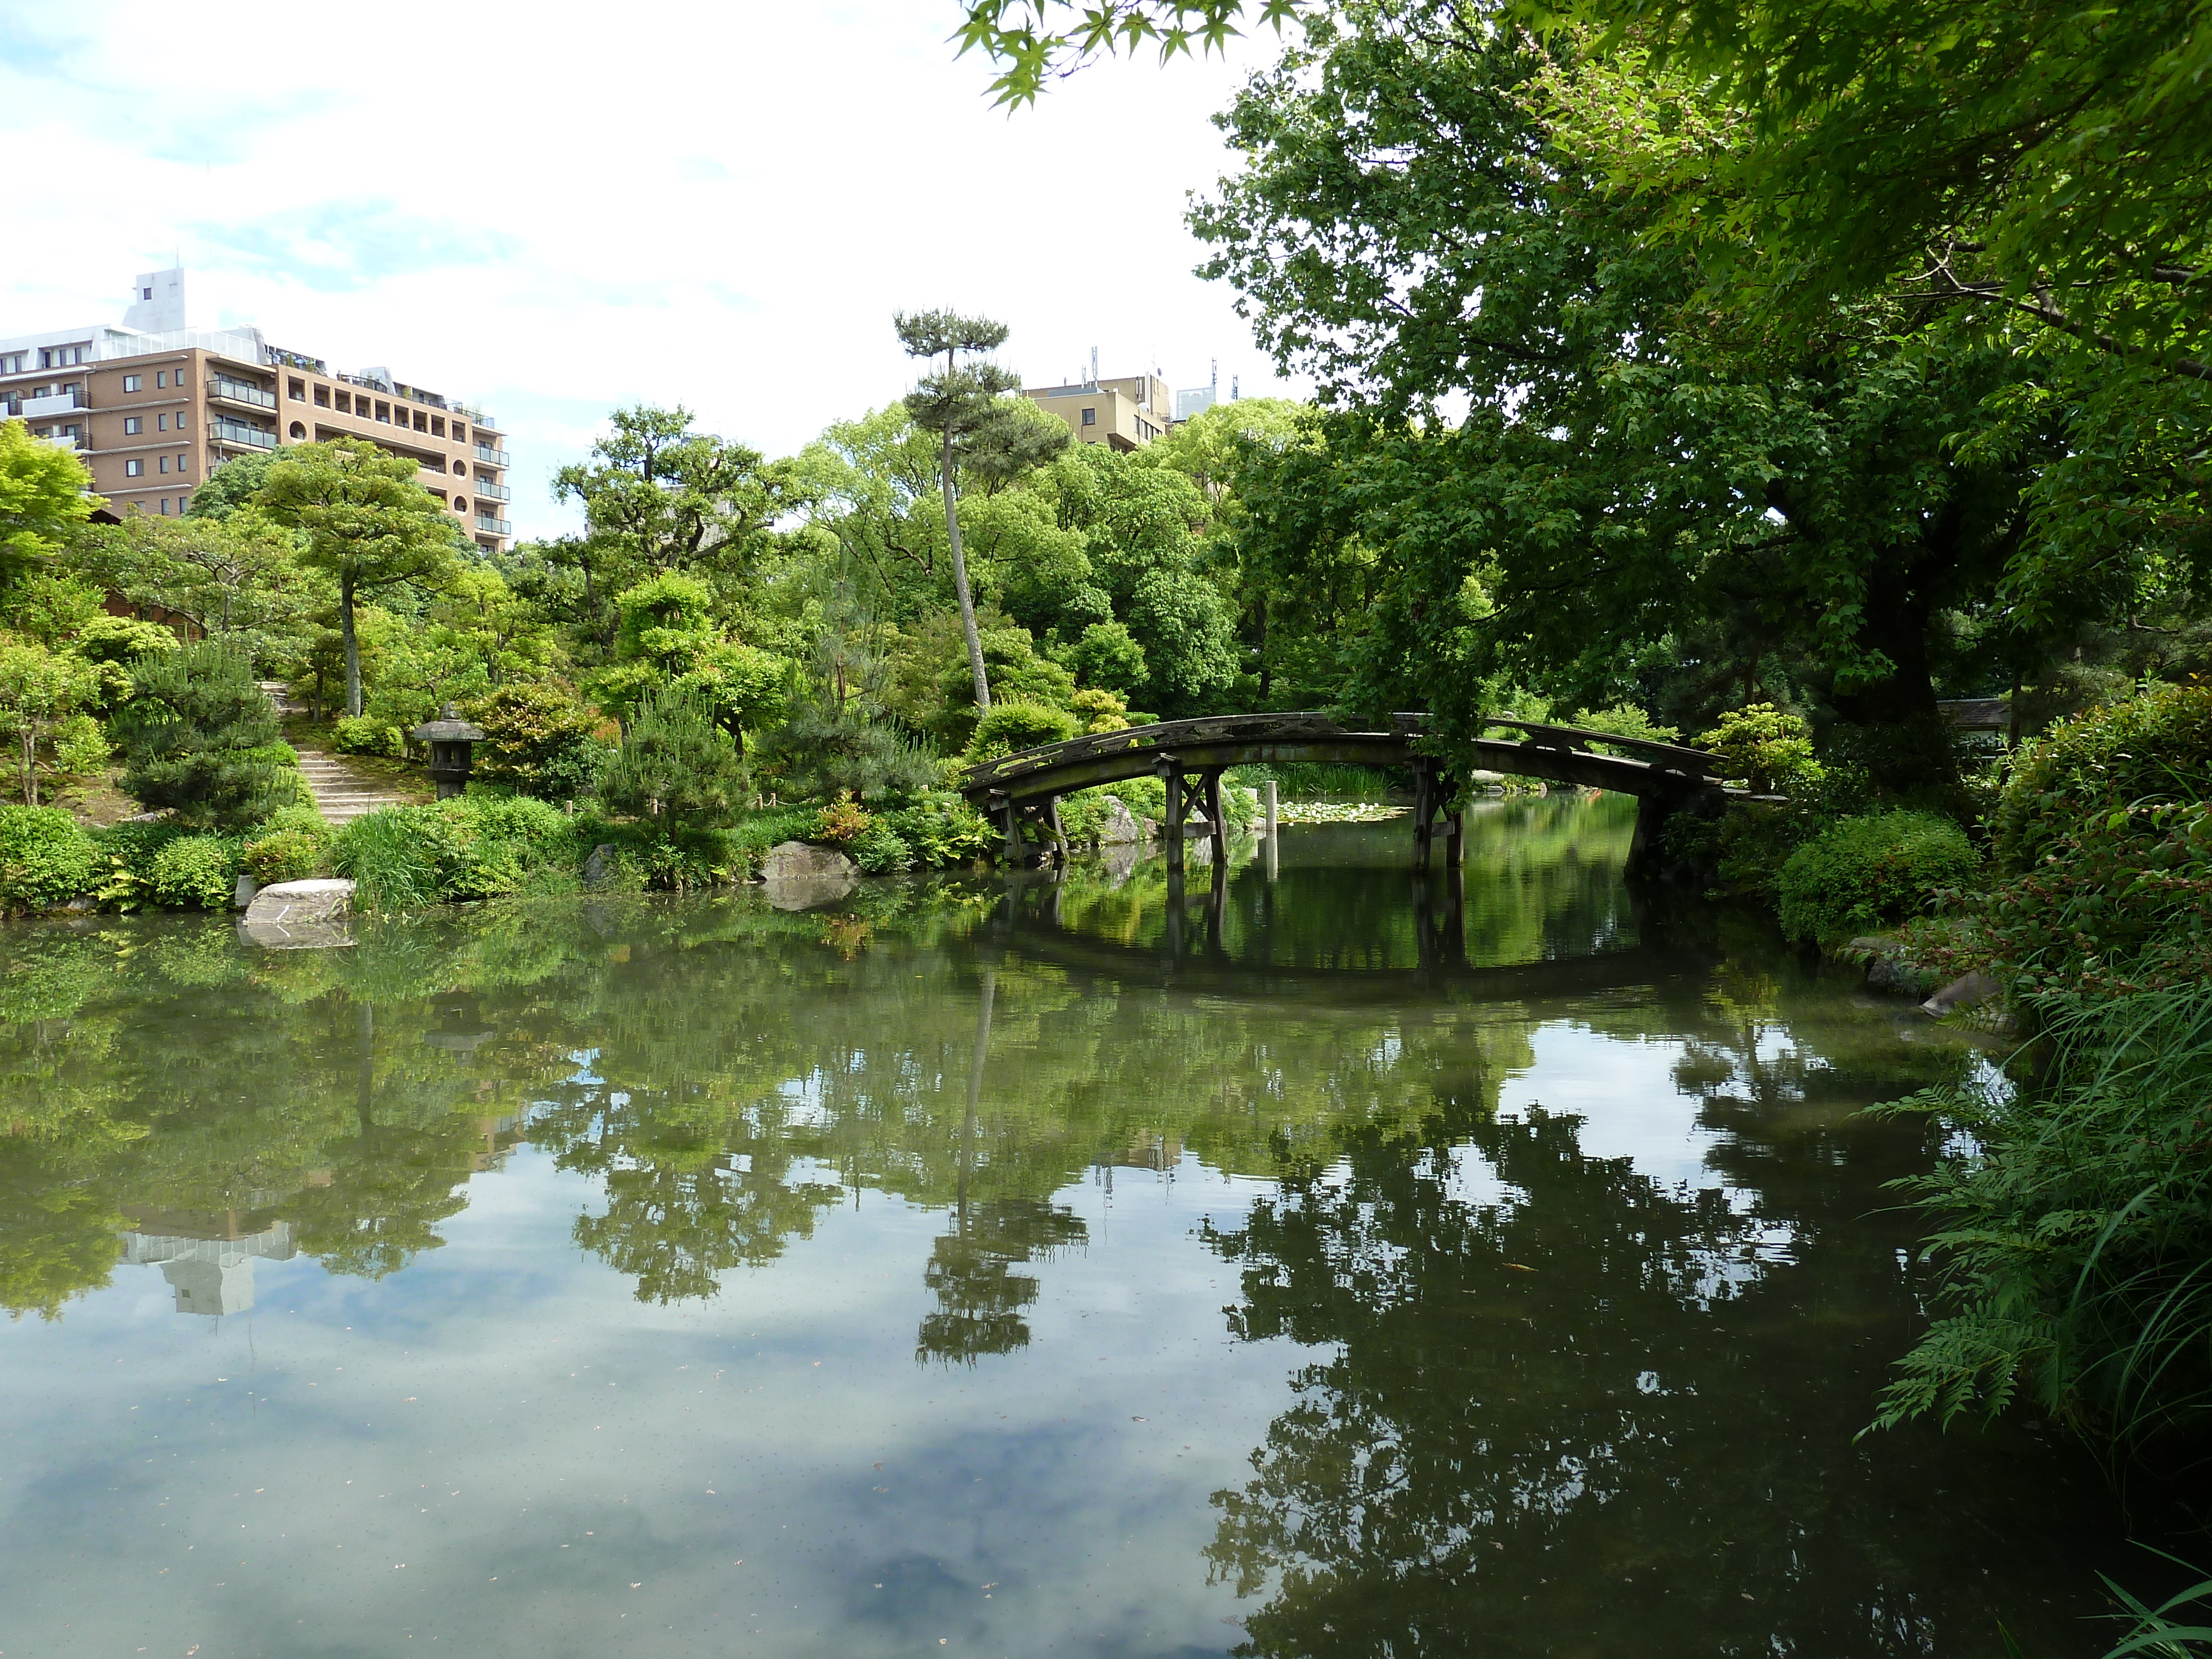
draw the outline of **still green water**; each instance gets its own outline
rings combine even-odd
[[[1990,1060],[1972,1042],[1809,969],[1749,922],[1642,908],[1620,883],[1626,804],[1542,799],[1479,813],[1462,884],[1412,876],[1404,824],[1285,830],[1277,856],[1194,869],[1179,908],[1157,862],[1005,880],[872,884],[816,912],[780,911],[757,896],[495,907],[361,927],[355,949],[257,951],[223,920],[104,919],[0,933],[0,1656],[669,1655],[1983,1655],[2098,1652],[2096,1573],[2137,1565],[2095,1472],[2036,1431],[1855,1436],[1937,1287],[1885,1182],[1928,1164],[1941,1132],[1858,1117],[1860,1107]]]

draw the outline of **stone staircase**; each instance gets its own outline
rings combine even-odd
[[[299,749],[300,768],[323,817],[335,827],[384,806],[408,804],[411,797],[386,781],[355,769],[342,757],[317,750]]]

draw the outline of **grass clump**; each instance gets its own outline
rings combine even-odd
[[[398,910],[435,903],[488,898],[529,890],[549,876],[571,878],[580,857],[571,823],[556,807],[530,797],[461,796],[427,805],[383,808],[347,823],[331,841],[332,867],[356,882],[355,905],[364,911]]]
[[[1840,820],[1815,835],[1789,856],[1777,882],[1780,921],[1785,936],[1824,942],[1881,927],[1920,910],[1937,890],[1973,878],[1981,859],[1958,824],[1937,814],[1902,809]]]

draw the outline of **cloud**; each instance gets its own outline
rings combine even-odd
[[[401,276],[497,264],[514,257],[525,246],[522,239],[497,230],[418,216],[387,200],[356,198],[310,204],[232,225],[203,221],[183,228],[214,253],[209,263],[214,270],[240,269],[323,293],[356,292]]]

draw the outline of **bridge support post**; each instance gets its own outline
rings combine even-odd
[[[1205,815],[1207,821],[1215,869],[1225,872],[1227,861],[1227,848],[1221,785],[1222,769],[1207,769],[1201,775]]]
[[[1184,787],[1179,757],[1164,753],[1155,763],[1155,771],[1165,785],[1165,819],[1163,829],[1165,843],[1164,850],[1173,884],[1177,886],[1184,866]]]
[[[1456,790],[1455,781],[1431,757],[1415,756],[1413,762],[1415,789],[1415,868],[1425,871],[1429,867],[1436,821],[1441,817],[1445,840],[1445,865],[1450,869],[1462,866],[1464,855],[1464,814],[1452,811],[1451,803]]]

